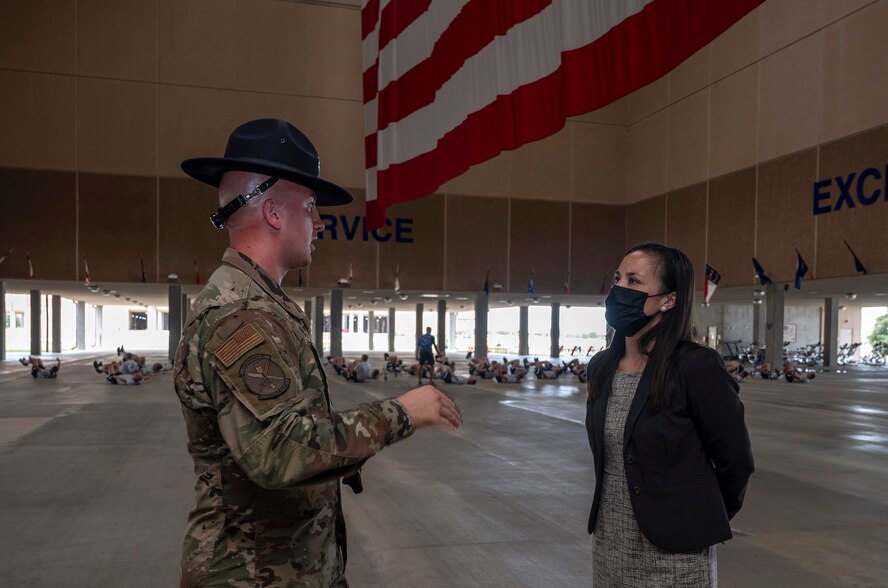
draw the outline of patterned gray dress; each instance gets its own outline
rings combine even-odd
[[[667,552],[653,545],[640,531],[631,504],[623,463],[623,439],[626,419],[642,373],[616,372],[608,401],[604,432],[604,468],[601,503],[595,526],[593,544],[593,588],[626,587],[668,587],[691,588],[717,586],[716,552],[714,546],[696,552],[680,553]]]

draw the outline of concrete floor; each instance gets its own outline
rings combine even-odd
[[[590,539],[584,529],[593,488],[592,461],[582,424],[584,408],[583,389],[570,378],[555,383],[497,384],[488,381],[475,386],[443,386],[463,408],[466,424],[458,431],[428,430],[372,459],[364,470],[365,493],[357,497],[344,490],[350,538],[349,579],[353,587],[566,587],[591,585]],[[139,387],[108,386],[93,370],[90,362],[101,354],[64,354],[60,380],[35,380],[12,358],[0,364],[0,582],[7,586],[154,587],[177,585],[179,548],[186,513],[191,506],[193,481],[178,404],[168,374]],[[733,521],[738,537],[718,548],[721,587],[888,586],[888,369],[858,369],[846,374],[822,374],[810,385],[749,381],[741,386],[757,463],[744,510]],[[413,380],[401,377],[359,386],[332,378],[334,402],[341,408],[403,392]]]

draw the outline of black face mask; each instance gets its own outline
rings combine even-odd
[[[605,317],[608,324],[621,336],[632,337],[653,319],[653,315],[649,316],[644,313],[644,307],[648,297],[664,295],[670,292],[665,292],[658,294],[648,294],[642,291],[613,285],[605,301],[606,312]]]

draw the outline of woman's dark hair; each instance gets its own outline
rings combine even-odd
[[[671,397],[670,370],[677,362],[679,355],[689,348],[682,343],[692,340],[692,312],[695,281],[693,267],[687,256],[679,250],[656,243],[644,243],[627,250],[626,255],[639,251],[646,253],[654,259],[657,274],[663,285],[663,291],[676,293],[675,306],[669,311],[662,314],[659,322],[639,339],[639,350],[648,357],[648,363],[652,363],[651,386],[651,405],[656,410],[668,405]],[[588,377],[588,394],[591,399],[595,399],[597,392],[608,389],[619,362],[625,351],[625,338],[616,336],[609,348],[602,352],[590,370]],[[655,345],[647,351],[653,341]]]

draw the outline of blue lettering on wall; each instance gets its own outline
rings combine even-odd
[[[396,242],[412,243],[413,241],[412,233],[413,225],[413,219],[397,218],[395,221],[395,236]]]
[[[833,211],[838,211],[842,206],[842,202],[847,202],[848,208],[852,208],[855,206],[850,193],[850,188],[856,173],[852,173],[845,179],[839,176],[835,178],[837,186],[839,189],[839,196]]]
[[[833,183],[831,179],[826,180],[823,180],[814,184],[814,198],[813,211],[814,215],[817,215],[828,212],[832,210],[831,206],[827,205],[821,205],[820,202],[830,197],[829,191],[823,192],[822,189],[827,188]],[[334,222],[334,236],[335,234],[335,220]]]
[[[337,217],[333,215],[321,214],[320,217],[322,221],[325,225],[325,229],[320,233],[319,239],[323,239],[325,234],[330,233],[332,241],[337,239]]]
[[[886,202],[888,202],[888,164],[885,165],[884,173],[877,168],[873,167],[866,168],[859,173],[853,171],[847,175],[818,181],[813,184],[813,214],[818,215],[835,211],[845,208],[850,209],[856,207],[858,203],[863,206],[869,206],[878,202],[883,195]]]
[[[347,240],[352,241],[356,235],[358,226],[363,217],[354,217],[353,223],[350,229],[349,223],[345,216],[341,216],[342,223],[345,236]]]
[[[373,236],[376,241],[381,242],[387,242],[392,237],[392,233],[388,233],[382,234],[381,232],[391,227],[391,222],[387,217],[384,224],[384,228],[373,230]]]
[[[321,214],[320,217],[325,227],[318,239],[338,240],[341,233],[348,242],[359,238],[365,242],[372,239],[378,242],[387,242],[394,238],[395,243],[413,243],[413,219],[405,218],[397,218],[393,221],[387,218],[382,228],[371,231],[369,230],[364,216],[351,217],[344,215]]]
[[[864,170],[859,176],[857,184],[857,197],[859,202],[864,205],[870,205],[878,201],[881,194],[881,190],[877,188],[868,196],[864,193],[864,183],[868,177],[872,177],[876,180],[878,180],[882,177],[878,169],[870,167]]]

